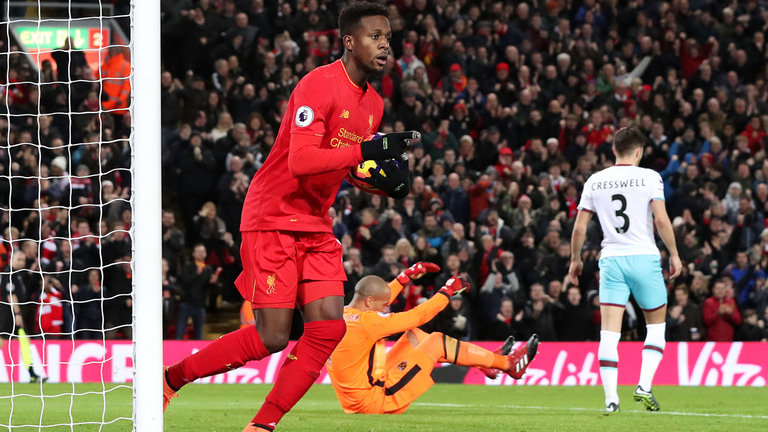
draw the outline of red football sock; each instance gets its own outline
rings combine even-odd
[[[235,331],[220,337],[198,352],[187,357],[169,368],[167,375],[168,382],[171,387],[177,390],[186,384],[200,378],[214,375],[241,367],[248,361],[262,359],[270,354],[264,346],[254,325]]]
[[[287,412],[301,399],[318,377],[323,365],[342,338],[346,330],[345,320],[337,320],[316,321],[305,323],[303,334],[280,369],[274,385],[261,408],[251,422],[257,425],[269,429],[273,429],[283,416]]]

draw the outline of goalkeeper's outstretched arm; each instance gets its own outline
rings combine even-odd
[[[384,299],[389,299],[388,286],[382,279],[374,276],[368,276],[360,281],[356,287],[356,293],[350,306],[359,310],[379,312],[364,314],[361,318],[362,322],[372,339],[379,339],[415,328],[428,322],[448,305],[450,297],[469,288],[469,284],[458,278],[451,278],[446,283],[432,298],[408,311],[397,313],[386,313],[386,308],[390,303]]]

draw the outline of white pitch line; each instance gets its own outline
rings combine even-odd
[[[719,417],[736,418],[755,419],[768,420],[768,416],[764,415],[735,414],[713,413],[679,412],[675,411],[659,411],[648,414],[653,415],[685,416],[704,417]],[[513,405],[504,405],[499,408],[540,410],[546,410],[585,411],[599,413],[605,412],[601,409],[588,408],[578,407],[556,407],[535,406]],[[479,407],[479,405],[447,403],[421,403],[417,402],[412,404],[418,406],[428,406],[445,407],[462,408]],[[643,410],[622,410],[619,412],[643,413],[648,412]]]
[[[443,403],[423,403],[415,402],[417,403],[413,403],[410,405],[427,406],[448,407],[473,407],[474,405],[465,404]]]

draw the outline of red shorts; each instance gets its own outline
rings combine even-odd
[[[247,231],[242,233],[241,255],[243,270],[235,283],[242,296],[252,303],[253,308],[287,308],[302,307],[312,301],[329,296],[344,296],[343,282],[347,279],[342,262],[343,258],[341,245],[331,233],[321,233],[278,231]]]

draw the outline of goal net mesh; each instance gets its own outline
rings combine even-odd
[[[0,337],[0,430],[132,430],[133,302],[133,229],[131,88],[132,76],[131,11],[127,1],[37,1],[4,1],[0,29],[0,68],[3,72],[0,99]]]

